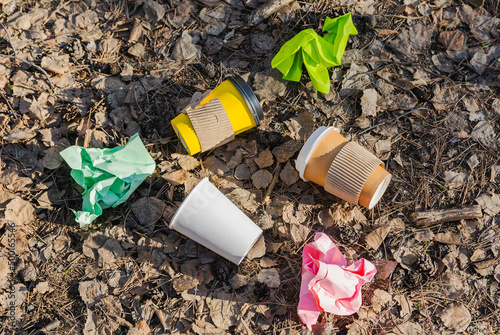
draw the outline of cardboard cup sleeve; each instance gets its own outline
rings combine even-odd
[[[201,151],[206,151],[230,142],[235,138],[235,135],[228,116],[218,97],[202,105],[197,105],[194,109],[191,105],[186,108],[185,112],[189,117],[200,143]],[[217,128],[217,132],[213,130]]]
[[[354,142],[348,142],[340,151],[336,156],[329,169],[326,177],[324,187],[326,191],[335,195],[353,204],[358,204],[361,193],[369,177],[378,166],[384,166],[383,162],[367,150]]]

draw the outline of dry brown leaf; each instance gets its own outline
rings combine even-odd
[[[287,163],[280,173],[280,177],[282,181],[289,186],[290,186],[295,183],[299,179],[299,175],[296,169],[289,163],[291,162],[287,162]]]
[[[472,321],[471,315],[469,311],[463,304],[459,303],[449,305],[441,314],[440,317],[446,327],[451,329],[457,332],[464,332]]]
[[[254,161],[261,169],[271,166],[274,164],[274,159],[272,154],[270,150],[269,149],[265,149],[267,150],[262,151]]]
[[[35,210],[31,203],[19,197],[16,197],[7,204],[5,211],[5,219],[9,222],[13,222],[19,227],[30,224],[31,222],[35,220]]]
[[[281,282],[279,273],[277,269],[275,268],[268,268],[270,269],[265,269],[261,270],[257,276],[257,280],[262,283],[266,284],[268,287],[273,288],[277,288],[280,286]]]
[[[307,111],[300,114],[290,120],[285,122],[292,135],[292,139],[293,138],[298,141],[305,141],[313,132],[315,127],[311,112]]]
[[[463,49],[465,45],[466,40],[466,36],[464,32],[457,30],[453,30],[455,31],[444,31],[440,33],[439,38],[439,42],[445,47],[449,50],[455,51],[459,51]]]
[[[389,277],[396,267],[398,263],[393,261],[386,260],[380,259],[376,259],[371,262],[376,266],[377,272],[376,277],[383,280],[389,278]]]
[[[433,237],[433,241],[436,242],[447,244],[458,245],[462,244],[458,237],[450,231],[449,231],[442,233],[438,233]]]
[[[375,250],[377,250],[383,242],[391,229],[391,225],[389,224],[381,227],[373,231],[366,236],[366,242],[368,246]]]
[[[290,140],[281,145],[274,148],[272,152],[276,158],[279,163],[288,161],[302,146],[301,144],[293,140]]]
[[[334,221],[330,210],[329,208],[323,208],[318,215],[318,219],[321,224],[326,228],[333,226]]]
[[[269,171],[263,169],[254,173],[251,177],[253,185],[257,188],[264,188],[268,186],[271,182],[273,176],[272,175]]]
[[[361,102],[362,114],[366,116],[375,116],[377,115],[378,107],[377,103],[379,99],[379,95],[377,91],[375,89],[371,88],[363,91],[363,95],[361,99]]]
[[[200,162],[195,158],[189,155],[185,155],[177,153],[174,153],[170,156],[175,159],[176,159],[179,164],[183,170],[189,171],[194,169],[200,165]]]
[[[187,180],[191,177],[191,173],[188,172],[184,170],[178,170],[176,171],[170,172],[163,175],[162,177],[168,181],[173,185],[175,186],[182,185]]]

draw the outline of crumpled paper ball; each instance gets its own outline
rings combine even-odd
[[[364,284],[371,281],[377,272],[375,265],[362,258],[350,266],[340,251],[327,235],[323,233],[316,233],[315,240],[304,247],[303,254],[302,279],[298,309],[298,314],[303,323],[311,330],[312,326],[316,323],[321,311],[327,312],[342,316],[350,315],[356,313],[362,305],[361,289]]]

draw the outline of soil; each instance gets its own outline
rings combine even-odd
[[[500,334],[500,135],[500,2],[493,0],[290,1],[257,24],[252,24],[253,13],[276,0],[170,0],[52,1],[0,0],[0,321],[0,334],[377,334]],[[380,158],[394,177],[381,201],[371,210],[345,203],[316,185],[301,180],[293,169],[299,149],[315,127],[336,126],[343,136],[362,145]],[[91,224],[80,228],[72,211],[82,209],[81,191],[58,152],[71,145],[108,149],[125,143],[137,132],[156,163],[156,169],[123,205],[107,209]],[[313,241],[316,232],[328,233],[350,264],[363,257],[377,265],[378,275],[362,289],[363,306],[357,313],[344,317],[323,312],[311,332],[296,315],[300,289],[303,246]],[[230,143],[190,159],[169,124],[195,93],[212,89],[230,76],[240,75],[252,86],[266,114],[262,125],[239,135]],[[173,214],[195,184],[205,176],[264,230],[264,243],[257,243],[246,259],[237,266],[167,227]],[[351,12],[358,34],[350,37],[341,66],[330,68],[331,92],[318,94],[305,71],[300,82],[286,82],[270,62],[283,44],[304,29],[313,28],[321,37],[324,20]],[[461,207],[479,204],[482,217],[420,225],[411,220],[411,213]]]

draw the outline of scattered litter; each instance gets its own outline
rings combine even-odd
[[[374,265],[365,259],[361,259],[349,266],[344,257],[328,236],[322,233],[316,233],[315,240],[304,247],[303,253],[302,280],[298,310],[299,316],[309,329],[316,323],[321,311],[327,312],[342,316],[354,314],[358,311],[362,304],[361,295],[361,289],[362,285],[372,280],[377,271]]]
[[[75,146],[69,147],[60,153],[63,158],[72,169],[71,176],[84,190],[82,194],[83,202],[81,211],[73,211],[76,216],[75,220],[79,223],[81,227],[90,223],[102,214],[102,210],[111,207],[115,207],[125,202],[135,190],[154,170],[156,165],[144,146],[138,134],[135,134],[126,145],[117,147],[113,149],[106,149],[86,148]]]
[[[351,14],[349,13],[333,19],[326,17],[322,31],[332,31],[321,37],[312,29],[307,29],[300,32],[294,37],[283,45],[271,62],[272,67],[280,70],[283,74],[283,79],[296,82],[300,81],[302,74],[302,65],[305,66],[311,80],[315,89],[323,93],[329,93],[330,89],[330,77],[328,71],[328,67],[339,66],[341,63],[342,56],[346,47],[349,35],[357,35],[357,31],[352,21]]]
[[[178,209],[170,223],[170,228],[174,229],[211,250],[221,255],[235,264],[239,264],[246,256],[261,235],[263,231],[256,225],[227,198],[205,177],[189,194]]]

